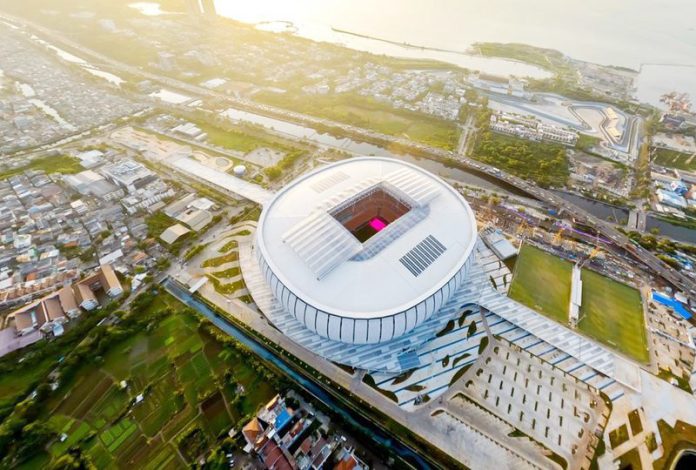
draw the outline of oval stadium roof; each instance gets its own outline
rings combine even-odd
[[[404,310],[431,296],[453,277],[472,254],[476,239],[476,222],[472,210],[461,195],[438,177],[414,165],[394,159],[375,157],[363,157],[346,160],[320,168],[293,181],[285,187],[266,205],[259,221],[256,242],[258,251],[281,282],[299,298],[319,309],[349,318],[379,318]]]

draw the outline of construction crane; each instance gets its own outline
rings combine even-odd
[[[579,266],[581,268],[588,262],[592,260],[594,258],[602,252],[601,248],[597,246],[595,246],[591,251],[587,258],[583,261],[582,262]]]
[[[563,234],[566,229],[564,226],[561,226],[559,230],[555,235],[551,243],[555,246],[559,246],[562,241],[563,237]]]

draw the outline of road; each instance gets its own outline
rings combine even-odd
[[[457,155],[466,155],[468,149],[470,148],[471,144],[470,139],[475,135],[476,129],[474,125],[474,118],[472,115],[468,115],[466,121],[461,127],[461,132],[458,143],[457,150]]]
[[[595,217],[586,211],[549,191],[518,177],[454,152],[421,144],[399,137],[390,136],[361,128],[254,102],[248,99],[236,98],[204,88],[142,70],[114,60],[78,44],[56,32],[24,20],[2,13],[0,17],[18,26],[42,35],[49,40],[80,53],[97,62],[99,66],[106,67],[117,73],[124,73],[152,81],[176,90],[193,94],[197,97],[208,97],[241,109],[279,119],[315,127],[329,127],[366,141],[383,145],[397,145],[406,151],[436,159],[450,161],[454,159],[463,167],[482,171],[491,177],[512,185],[526,192],[539,200],[563,210],[572,215],[576,221],[592,227],[619,247],[624,249],[680,291],[696,296],[696,286],[691,279],[665,264],[649,251],[633,244],[629,238],[617,230],[612,224]]]

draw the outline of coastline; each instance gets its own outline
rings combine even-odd
[[[475,53],[474,49],[464,50],[458,50],[428,46],[423,46],[406,42],[400,42],[378,37],[349,31],[337,28],[332,26],[331,31],[338,33],[372,41],[375,41],[408,49],[460,55],[461,56],[479,59],[486,59],[499,60],[534,67],[539,69],[554,76],[554,72],[548,69],[539,66],[539,65],[517,59],[500,56],[487,55],[480,53]]]

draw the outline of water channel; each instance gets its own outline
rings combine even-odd
[[[374,441],[379,445],[390,449],[400,457],[417,468],[422,469],[432,468],[421,456],[408,447],[388,435],[372,422],[360,415],[353,412],[344,406],[344,404],[336,400],[321,387],[298,373],[282,358],[242,330],[218,315],[202,302],[194,298],[174,281],[167,279],[163,284],[167,291],[188,306],[196,310],[223,331],[241,343],[262,359],[271,363],[284,373],[297,384],[310,393],[354,428]]]
[[[306,139],[324,146],[346,151],[357,155],[380,156],[398,159],[412,163],[444,178],[454,180],[464,184],[498,192],[502,194],[513,194],[519,196],[527,196],[527,194],[512,186],[499,181],[485,174],[449,167],[437,161],[426,158],[405,154],[396,153],[376,145],[343,137],[337,137],[327,133],[322,133],[312,128],[249,112],[230,108],[221,114],[234,121],[242,121],[252,123],[288,136],[294,139]]]
[[[596,217],[612,222],[621,222],[628,219],[629,215],[629,209],[624,207],[613,205],[574,194],[560,191],[556,191],[557,194],[572,203],[585,210]],[[646,225],[646,230],[648,232],[654,228],[658,229],[660,235],[665,236],[674,240],[692,244],[696,244],[696,230],[681,226],[675,224],[658,218],[657,216],[651,214],[647,216]]]

